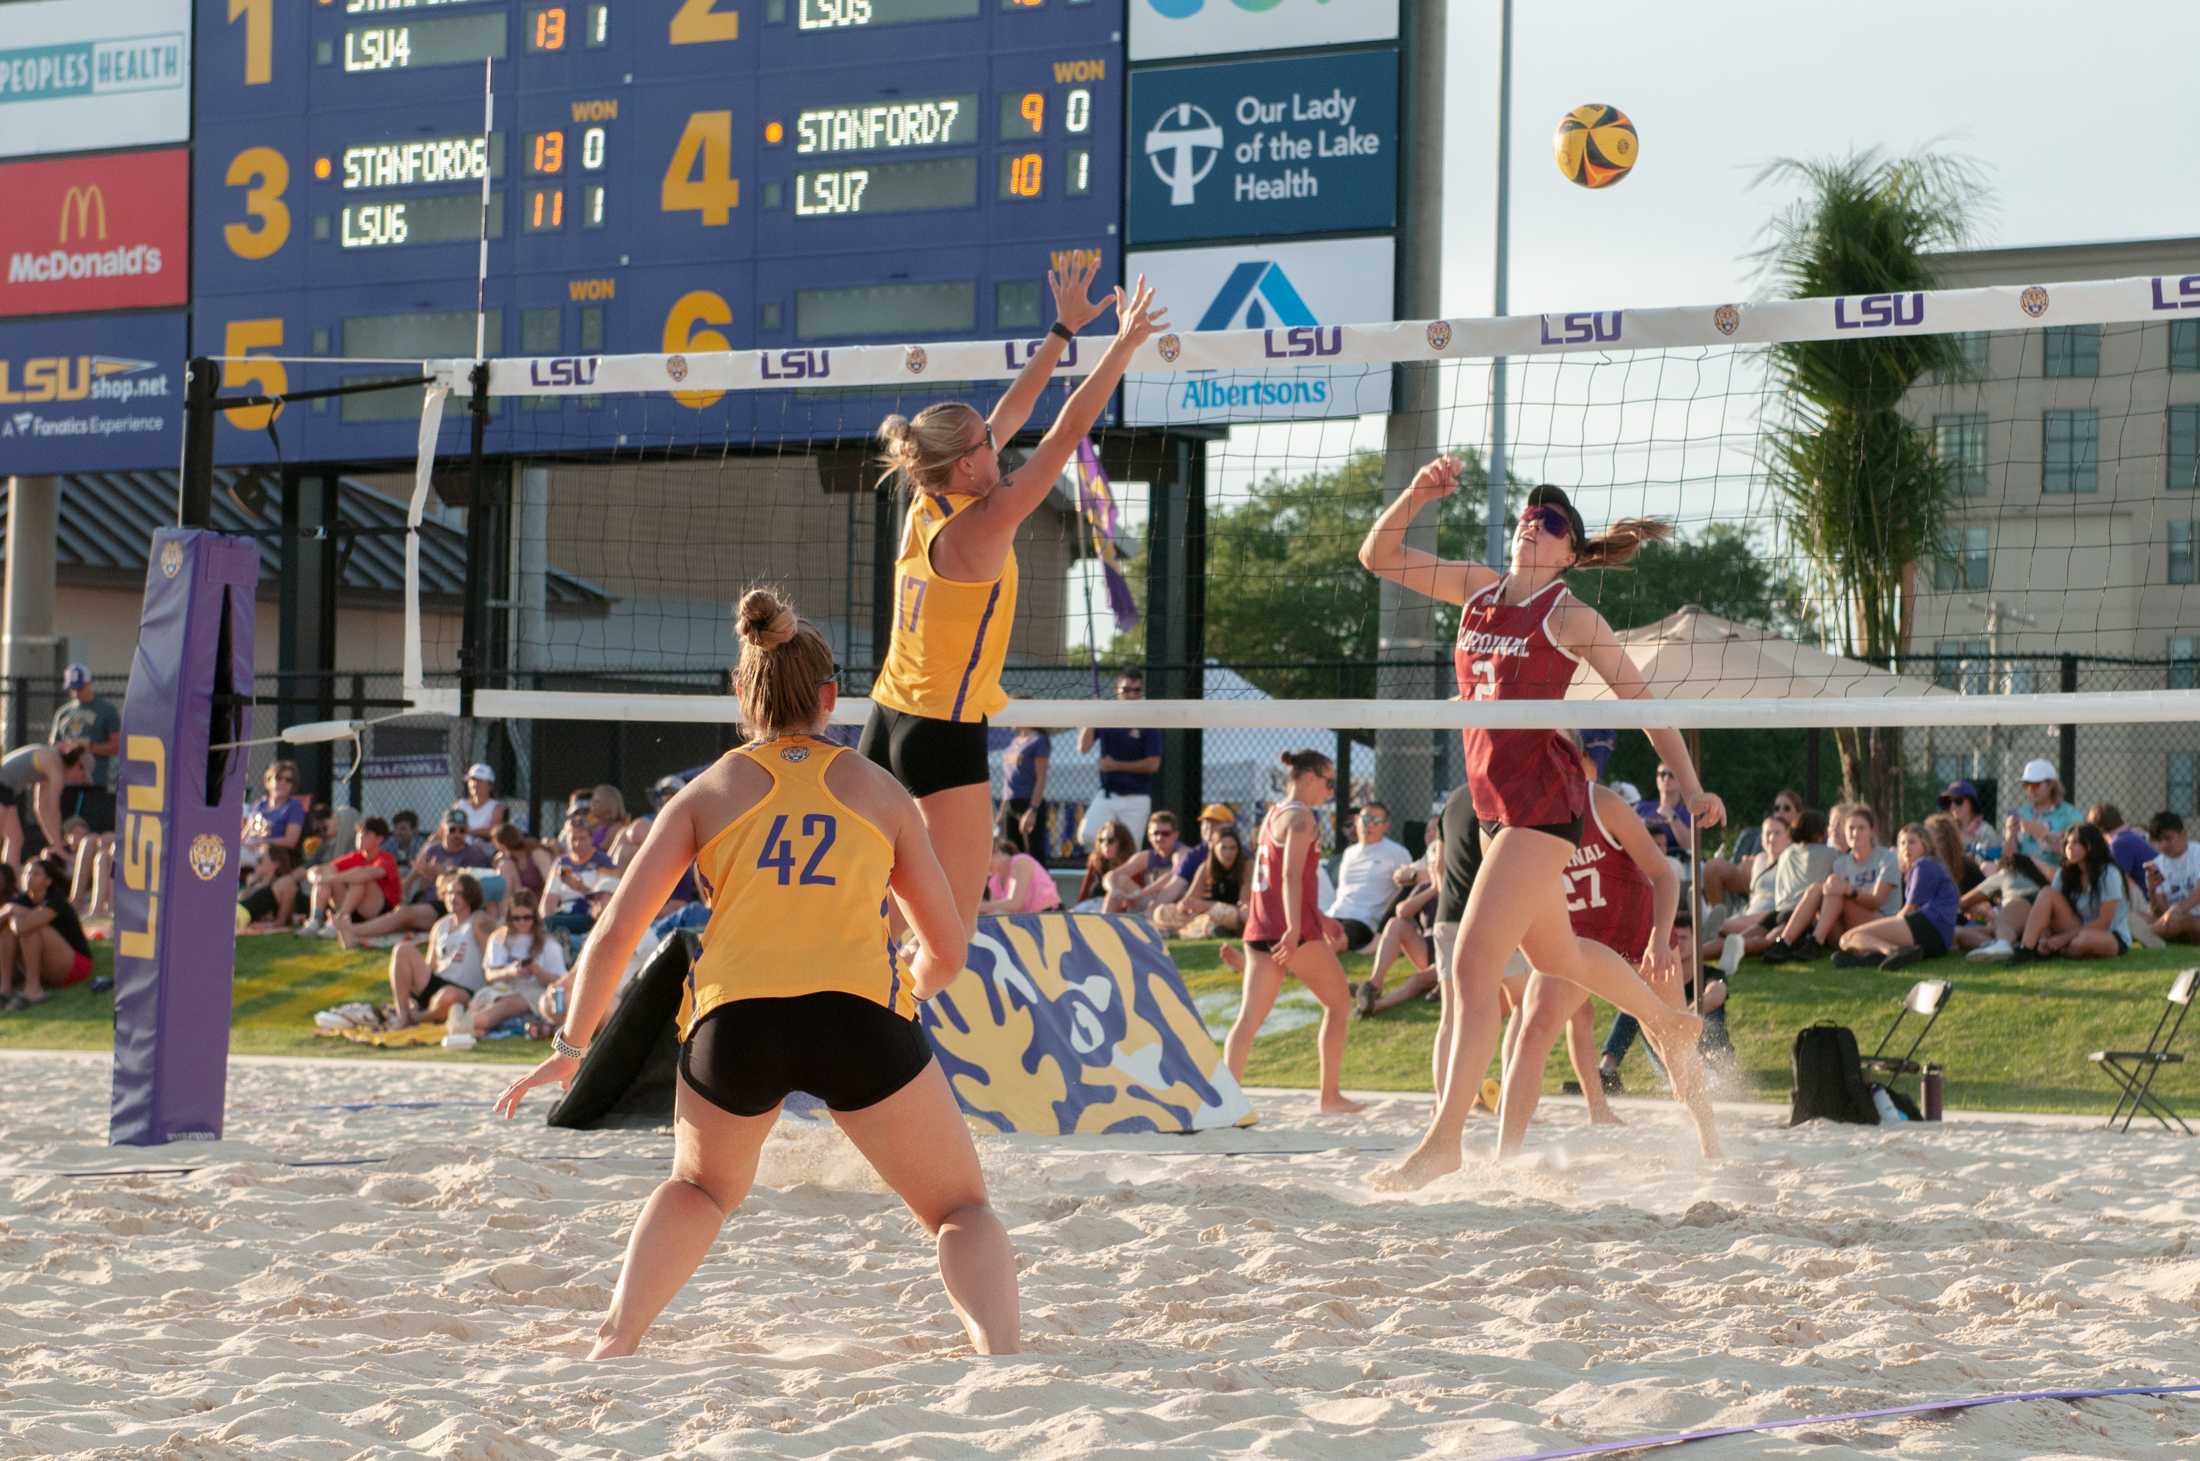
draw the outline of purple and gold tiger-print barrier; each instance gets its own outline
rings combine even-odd
[[[221,1137],[232,999],[238,849],[246,751],[214,748],[239,739],[244,719],[234,696],[251,693],[258,556],[252,541],[196,530],[161,529],[153,537],[140,635],[122,715],[115,905],[115,1029],[110,1143],[152,1146],[179,1139],[214,1140]]]
[[[964,975],[922,1007],[923,1023],[964,1112],[1002,1131],[1051,1134],[1183,1132],[1252,1124],[1256,1115],[1226,1067],[1158,933],[1141,918],[1047,913],[982,917],[969,947]]]

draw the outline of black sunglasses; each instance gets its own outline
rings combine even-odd
[[[1572,537],[1571,523],[1566,514],[1558,508],[1548,505],[1536,505],[1524,509],[1521,520],[1523,524],[1534,521],[1545,534],[1565,538]]]

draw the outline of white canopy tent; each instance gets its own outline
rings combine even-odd
[[[1780,637],[1768,629],[1732,621],[1690,605],[1654,623],[1618,633],[1617,637],[1658,700],[1874,699],[1903,696],[1954,695],[1929,681],[1904,675]],[[1613,698],[1608,688],[1583,668],[1566,697],[1581,700]]]

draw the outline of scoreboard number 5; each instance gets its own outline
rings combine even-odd
[[[281,349],[284,343],[284,325],[282,319],[239,319],[226,323],[222,353],[226,357],[244,357],[254,348]],[[231,359],[224,362],[223,384],[236,387],[249,383],[258,387],[257,394],[280,395],[288,391],[287,369],[280,361]],[[233,408],[224,413],[230,424],[241,430],[256,431],[267,428],[279,408],[273,405]]]

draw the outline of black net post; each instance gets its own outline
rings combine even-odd
[[[2077,725],[2065,723],[2059,727],[2059,778],[2067,790],[2076,786]],[[2064,694],[2076,693],[2078,686],[2078,656],[2066,652],[2060,658],[2060,689]]]
[[[184,439],[179,488],[178,526],[184,528],[206,528],[211,526],[216,400],[221,384],[222,375],[219,363],[209,357],[193,357],[186,366]]]
[[[461,641],[458,652],[460,702],[458,719],[469,722],[473,716],[473,701],[483,666],[482,646],[486,624],[492,529],[488,511],[488,478],[485,457],[485,439],[489,418],[489,364],[477,360],[470,375],[470,457],[467,524],[467,562],[462,611]]]

